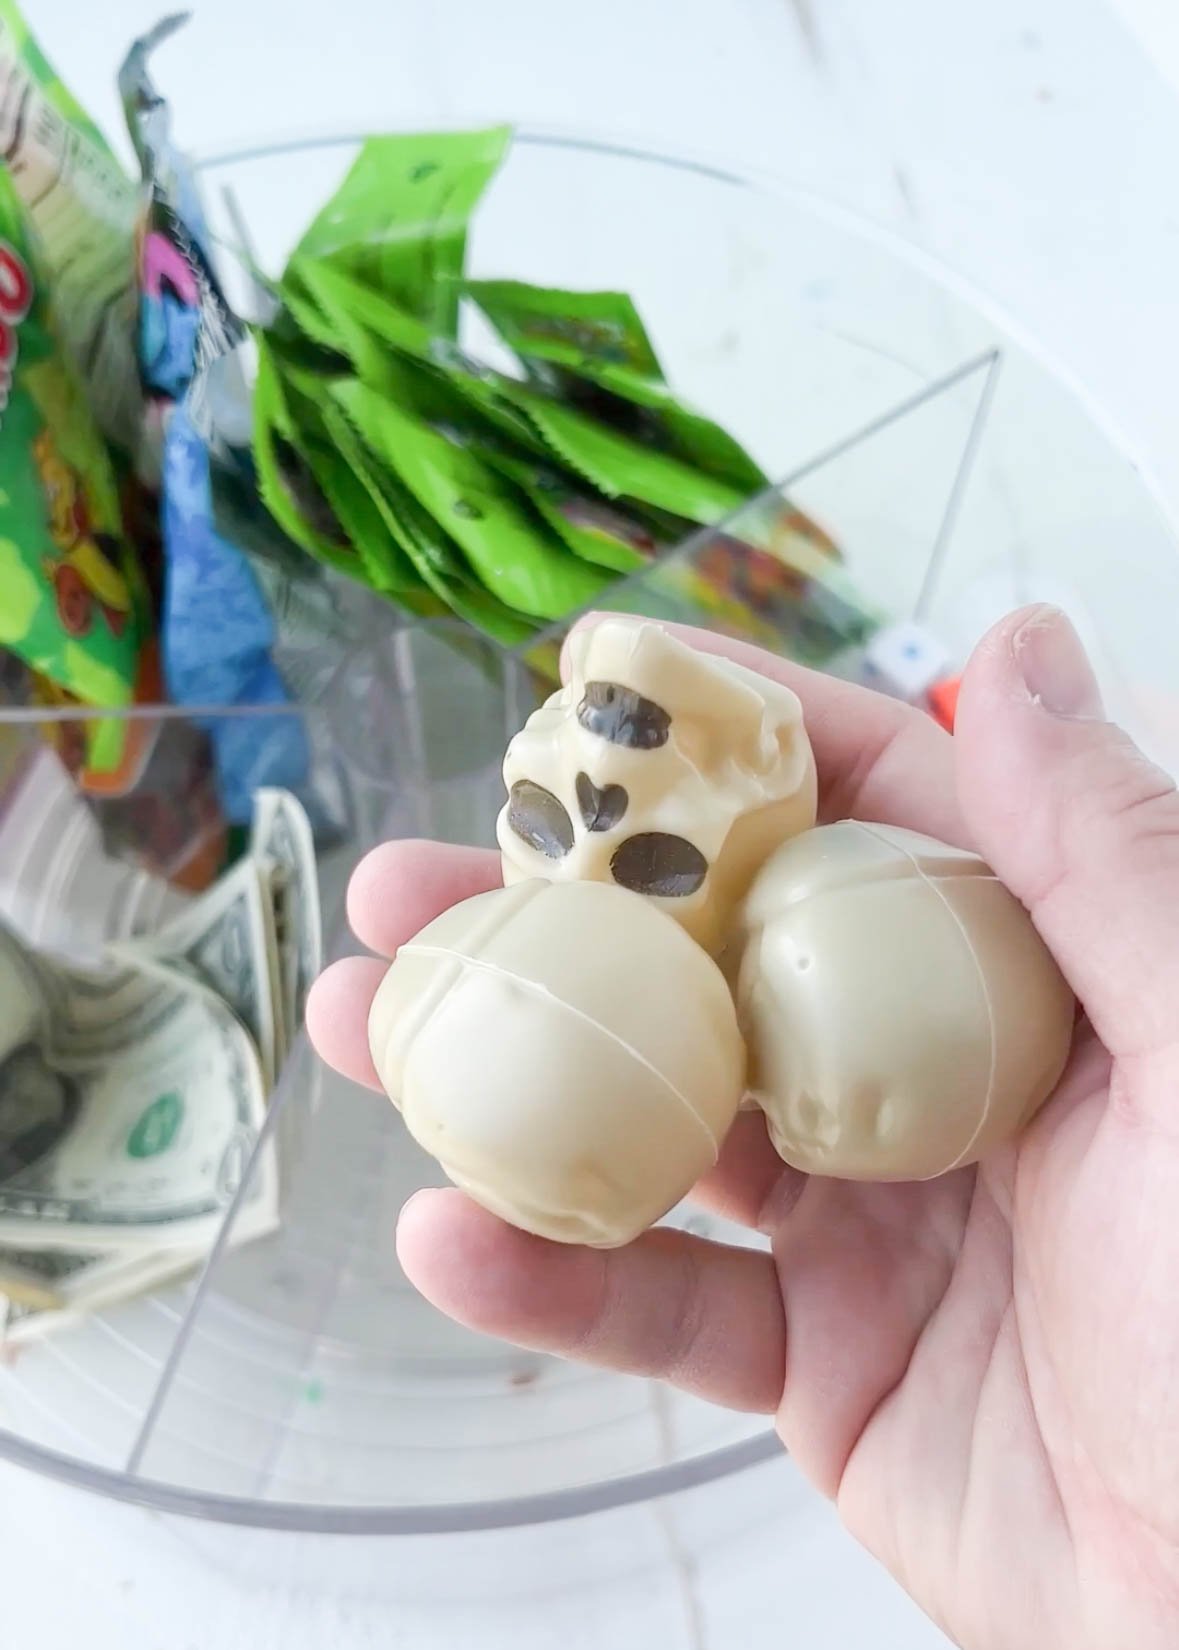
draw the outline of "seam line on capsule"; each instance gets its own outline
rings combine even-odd
[[[959,1167],[982,1133],[993,1104],[997,1064],[995,1044],[995,1022],[994,1003],[985,974],[964,923],[937,884],[942,880],[953,880],[949,877],[938,879],[927,874],[912,852],[899,844],[890,844],[889,839],[865,823],[863,827],[865,831],[887,845],[899,847],[900,851],[912,864],[918,876],[937,896],[950,919],[958,929],[973,962],[988,1011],[989,1035],[989,1063],[987,1087],[982,1111],[972,1133],[957,1155],[939,1174],[946,1174]],[[988,880],[999,880],[992,874]]]
[[[418,944],[412,941],[400,948],[398,955],[413,954],[457,961],[505,980],[528,993],[546,1000],[603,1035],[653,1076],[663,1089],[667,1090],[691,1117],[708,1139],[715,1163],[719,1158],[720,1143],[713,1131],[688,1098],[638,1050],[617,1034],[593,1019],[575,1006],[566,1002],[539,982],[528,980],[495,963],[438,946]]]

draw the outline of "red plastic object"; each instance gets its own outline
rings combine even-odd
[[[931,713],[941,726],[952,734],[953,730],[960,685],[960,677],[951,677],[935,683],[928,691],[928,702]]]

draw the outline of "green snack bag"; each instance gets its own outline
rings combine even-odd
[[[138,572],[123,538],[118,496],[109,458],[53,329],[44,277],[26,231],[23,210],[7,172],[0,168],[0,642],[82,702],[104,707],[125,706],[134,696],[147,603]],[[123,735],[117,721],[103,719],[95,722],[89,759],[96,771],[117,766]]]
[[[143,398],[136,361],[135,234],[140,202],[137,190],[98,129],[44,58],[15,0],[0,0],[0,152],[38,238],[43,265],[53,284],[59,333],[66,354],[85,384],[96,420],[105,435],[129,454],[138,450],[143,416]]]
[[[552,451],[524,413],[515,407],[500,389],[500,375],[467,358],[451,341],[433,337],[394,303],[329,265],[296,258],[290,264],[280,292],[292,319],[319,346],[345,352],[360,380],[387,394],[404,394],[410,381],[389,357],[395,351],[402,365],[413,362],[419,370],[415,376],[417,401],[438,410],[447,409],[455,419],[476,420],[490,433],[497,432],[523,451],[551,462]],[[427,392],[427,379],[436,387]]]
[[[340,188],[320,212],[298,245],[296,256],[329,260],[336,268],[389,297],[410,316],[424,323],[433,335],[455,337],[469,217],[501,162],[512,134],[509,127],[480,131],[367,138]]]
[[[280,370],[264,338],[258,340],[258,370],[253,399],[254,449],[260,497],[268,510],[291,540],[313,556],[340,571],[357,576],[357,553],[312,469],[296,445],[294,425],[283,392]]]
[[[431,362],[469,407],[519,447],[550,464],[555,457],[608,499],[629,496],[697,523],[712,524],[746,501],[751,485],[715,477],[667,451],[641,443],[604,422],[561,403],[556,394],[537,385],[520,382],[470,361],[452,344],[413,333],[397,306],[336,269],[314,268],[294,259],[289,271],[297,286],[314,295],[318,317],[299,309],[300,323],[316,329],[317,341],[341,347],[352,356],[361,377],[375,388],[391,390],[385,353],[374,347],[373,333],[394,351],[428,351]]]
[[[343,353],[358,367],[354,351],[367,352],[375,338],[415,359],[429,359],[433,335],[427,326],[396,304],[327,261],[296,255],[291,259],[276,294],[297,327],[320,346]]]
[[[264,342],[259,345],[259,365],[254,402],[255,418],[254,451],[260,497],[282,530],[297,545],[328,566],[379,593],[395,595],[400,604],[415,612],[435,612],[438,607],[423,598],[423,583],[387,526],[347,457],[348,432],[331,406],[308,406],[309,397],[298,391]]]
[[[330,387],[375,457],[391,471],[461,549],[479,581],[506,606],[537,619],[558,619],[590,602],[602,591],[602,576],[572,556],[538,519],[526,513],[513,489],[473,453],[455,445],[364,384],[345,380]]]
[[[513,281],[475,281],[463,286],[535,380],[563,401],[641,443],[678,458],[751,494],[769,484],[766,476],[741,446],[718,425],[678,402],[668,389],[659,363],[633,302],[623,293],[561,291]]]
[[[323,266],[293,262],[281,291],[292,321],[322,350],[343,350],[361,382],[415,414],[457,445],[469,448],[520,489],[549,525],[580,558],[613,571],[628,572],[640,567],[657,546],[645,528],[591,500],[553,466],[535,458],[548,450],[526,417],[498,395],[495,386],[455,363],[449,371],[401,351],[422,341],[412,337],[413,324],[385,300]]]
[[[268,371],[280,387],[288,445],[304,459],[315,484],[356,553],[355,563],[342,569],[421,617],[435,617],[452,611],[509,647],[518,645],[534,632],[535,625],[507,608],[472,582],[459,548],[446,537],[408,491],[374,459],[339,402],[349,400],[346,387],[338,399],[333,390],[343,382],[338,376],[320,378],[282,360],[281,351],[269,351]],[[299,508],[290,499],[287,508]]]
[[[603,423],[536,391],[518,388],[509,391],[557,457],[588,480],[594,488],[610,499],[630,498],[701,525],[713,525],[729,516],[749,500],[746,488],[710,475],[667,453],[644,446]]]
[[[365,412],[350,399],[347,387],[340,392],[348,413],[332,398],[330,386],[357,380],[337,371],[314,378],[291,367],[283,370],[288,386],[296,381],[301,392],[298,414],[288,388],[287,403],[293,414],[291,427],[298,445],[308,423],[319,423],[352,481],[346,496],[340,493],[320,467],[319,480],[366,564],[373,588],[397,593],[400,600],[424,583],[445,606],[470,611],[472,621],[513,642],[528,631],[528,624],[489,595],[485,603],[467,599],[474,588],[458,546],[424,516],[415,498],[392,475],[380,486],[380,467],[356,431],[364,426]],[[445,418],[466,408],[450,391],[443,376],[391,350],[358,323],[333,289],[333,272],[319,270],[327,281],[283,282],[288,314],[322,350],[346,350],[346,362],[368,387],[427,420]],[[402,565],[392,580],[370,564],[391,549]],[[285,344],[279,353],[285,357],[294,354]],[[320,302],[313,302],[308,291],[316,291]],[[315,453],[308,447],[308,456],[315,467]]]
[[[515,612],[468,576],[459,560],[447,574],[438,570],[440,554],[451,550],[435,521],[408,490],[400,487],[395,478],[379,466],[373,465],[370,470],[377,494],[382,498],[401,531],[414,549],[433,589],[452,612],[506,647],[513,648],[524,644],[536,633],[537,625],[530,617]]]
[[[658,543],[645,526],[587,495],[585,490],[574,485],[566,473],[514,453],[504,442],[471,435],[463,428],[441,429],[457,445],[469,447],[520,490],[543,519],[582,560],[617,573],[630,573],[645,565],[657,551]]]
[[[354,441],[354,449],[342,442],[357,475],[362,479],[391,534],[403,544],[425,582],[442,606],[509,648],[521,645],[537,632],[535,622],[513,611],[474,582],[466,571],[461,553],[436,522],[392,472],[375,457],[360,438],[346,415],[340,413]]]
[[[422,595],[424,586],[411,558],[391,534],[366,485],[348,458],[355,450],[345,418],[326,396],[324,381],[279,360],[284,401],[295,433],[294,446],[305,458],[314,479],[330,507],[334,517],[363,566],[365,581],[378,591],[397,594],[400,600]]]
[[[627,294],[611,291],[576,291],[538,287],[515,280],[474,280],[463,283],[463,293],[475,301],[509,348],[521,357],[550,362],[578,372],[587,367],[600,371],[618,370],[661,383],[663,372],[636,308]]]

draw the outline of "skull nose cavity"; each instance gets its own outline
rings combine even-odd
[[[585,772],[579,772],[576,779],[576,793],[581,817],[586,830],[592,832],[604,832],[613,829],[625,815],[629,800],[627,792],[623,786],[611,783],[598,788]]]
[[[574,844],[574,828],[568,813],[559,799],[546,789],[529,780],[520,780],[511,787],[507,815],[508,823],[513,832],[531,847],[549,859],[556,860],[567,856]]]
[[[617,746],[632,749],[649,750],[661,747],[669,738],[671,715],[659,705],[620,684],[596,681],[587,683],[584,696],[577,709],[577,720],[583,728]]]
[[[611,873],[618,884],[637,893],[659,897],[682,898],[696,893],[704,883],[708,872],[708,863],[701,851],[685,839],[671,834],[652,832],[636,834],[620,845],[611,859]]]

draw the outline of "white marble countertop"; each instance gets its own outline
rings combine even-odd
[[[1179,143],[1179,22],[1169,0],[993,0],[984,7],[917,0],[678,0],[629,1],[445,0],[396,6],[353,0],[195,0],[194,23],[158,65],[190,148],[209,151],[284,131],[457,123],[501,116],[546,125],[602,124],[631,137],[767,168],[905,234],[992,297],[1102,406],[1174,515],[1179,515],[1179,320],[1179,200],[1173,178]],[[6,1639],[56,1650],[214,1650],[382,1646],[647,1650],[761,1650],[787,1642],[812,1650],[916,1650],[944,1642],[782,1462],[668,1502],[546,1528],[475,1537],[358,1541],[224,1531],[163,1521],[0,1466],[0,1538],[7,1563]],[[120,129],[112,74],[128,39],[166,9],[154,0],[29,0],[30,17],[63,77],[113,133]]]

